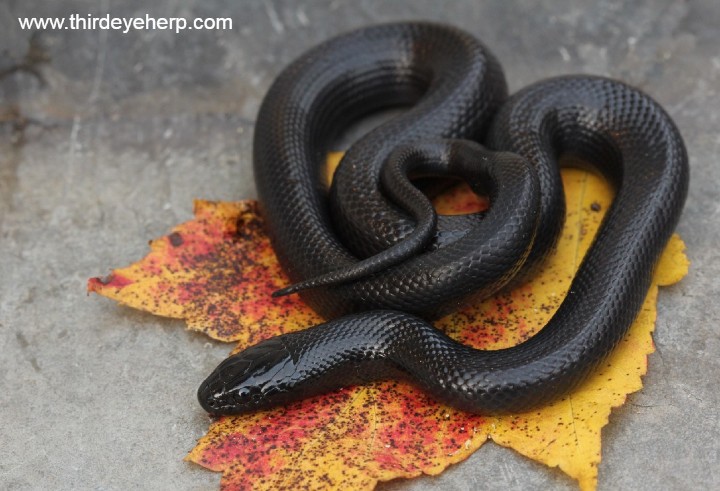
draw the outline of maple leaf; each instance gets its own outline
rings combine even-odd
[[[601,453],[601,431],[611,411],[642,386],[640,377],[647,371],[647,355],[654,351],[651,334],[654,328],[658,286],[678,282],[688,271],[683,242],[674,234],[661,260],[640,314],[621,343],[595,375],[573,393],[545,407],[528,413],[492,417],[467,414],[441,404],[407,383],[390,381],[352,387],[271,410],[217,419],[185,459],[222,473],[221,487],[225,490],[246,489],[328,488],[371,489],[380,481],[442,472],[449,465],[463,460],[489,439],[549,466],[556,466],[577,480],[583,490],[595,489]],[[140,262],[112,272],[106,279],[89,279],[88,289],[129,306],[165,316],[186,319],[188,327],[223,341],[237,341],[236,351],[269,337],[315,325],[323,320],[295,296],[272,300],[270,293],[288,283],[264,234],[255,202],[220,203],[196,201],[194,220],[176,227],[170,235],[151,242],[151,252]],[[567,203],[567,219],[557,250],[534,279],[510,292],[442,318],[437,325],[454,338],[480,349],[496,349],[516,345],[541,329],[559,306],[613,196],[602,179],[580,170],[564,169],[562,173]],[[485,209],[487,202],[474,195],[467,186],[462,185],[434,200],[437,211],[448,215]],[[327,170],[330,176],[339,156],[335,153]]]

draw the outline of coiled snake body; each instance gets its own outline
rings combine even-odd
[[[507,99],[506,83],[498,62],[480,42],[458,29],[430,23],[397,23],[366,28],[337,37],[309,51],[281,73],[263,101],[255,128],[254,169],[263,216],[280,262],[296,285],[280,293],[301,292],[304,300],[332,322],[267,340],[226,359],[199,388],[200,404],[210,413],[241,413],[270,407],[356,383],[394,377],[409,379],[442,402],[473,413],[522,411],[561,396],[585,379],[620,341],[637,314],[650,285],[653,268],[679,218],[687,191],[688,171],[686,151],[678,130],[660,106],[640,91],[615,80],[588,76],[567,76],[538,82]],[[513,348],[481,352],[453,341],[426,321],[493,293],[533,271],[553,248],[565,217],[558,158],[569,153],[596,167],[616,187],[616,197],[558,312],[536,336]],[[491,200],[489,211],[458,217],[436,216],[427,198],[409,179],[437,175],[461,177]],[[346,153],[328,191],[320,178],[327,151],[340,132],[358,118],[390,106],[409,106],[408,110],[359,139]]]

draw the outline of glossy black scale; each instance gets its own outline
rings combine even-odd
[[[593,76],[568,76],[540,81],[509,98],[499,62],[478,40],[452,27],[426,23],[397,23],[366,28],[340,36],[309,51],[280,74],[262,103],[255,130],[254,169],[263,216],[280,262],[310,305],[332,322],[260,343],[224,361],[199,388],[200,403],[211,413],[240,413],[266,408],[351,384],[392,377],[407,378],[443,402],[474,413],[520,411],[556,399],[584,380],[620,341],[637,314],[650,285],[653,268],[679,218],[687,192],[689,166],[682,138],[668,115],[647,95],[618,81]],[[563,222],[564,206],[558,159],[571,154],[595,166],[616,187],[617,195],[559,310],[539,334],[514,348],[483,352],[454,342],[427,321],[490,294],[532,273],[554,247]],[[457,217],[437,216],[410,179],[430,175],[462,177],[478,192],[489,194],[491,206],[486,213]],[[321,176],[327,151],[340,132],[358,118],[393,105],[410,108],[357,141],[344,156],[330,190],[323,188]]]

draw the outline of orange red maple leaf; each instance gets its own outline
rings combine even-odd
[[[378,481],[442,472],[449,465],[463,460],[489,439],[549,466],[556,466],[579,481],[581,489],[595,489],[601,453],[600,429],[607,423],[611,409],[622,404],[629,393],[640,390],[648,354],[654,350],[651,335],[655,324],[657,287],[679,281],[688,271],[682,240],[674,236],[661,260],[642,310],[624,341],[597,374],[566,398],[534,412],[498,417],[470,415],[439,404],[409,384],[391,381],[352,387],[276,409],[248,415],[218,418],[186,459],[223,474],[222,489],[322,489],[327,488],[372,489]],[[144,259],[128,267],[113,271],[106,279],[91,278],[87,289],[127,305],[163,316],[186,319],[189,328],[243,348],[268,337],[318,324],[322,319],[295,297],[272,299],[270,293],[288,283],[274,255],[254,202],[219,203],[196,201],[195,219],[175,228],[171,234],[151,242],[151,251]],[[559,305],[613,195],[601,179],[580,170],[562,170],[568,207],[565,227],[558,249],[536,278],[512,291],[443,318],[436,324],[453,337],[480,349],[495,349],[513,345],[539,331]],[[484,208],[487,204],[462,186],[434,200],[439,213],[461,213]],[[194,405],[194,388],[188,389],[188,405]]]

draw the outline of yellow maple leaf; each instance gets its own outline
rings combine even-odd
[[[490,438],[546,465],[559,467],[588,491],[596,486],[601,447],[600,434],[612,408],[621,405],[628,394],[640,389],[648,354],[653,351],[652,337],[658,286],[678,282],[688,271],[682,240],[673,236],[658,266],[654,281],[639,315],[625,339],[595,375],[572,394],[541,409],[527,413],[496,417],[470,415],[440,404],[408,384],[391,381],[350,388],[256,414],[218,418],[186,458],[215,471],[223,471],[222,489],[284,489],[300,486],[309,489],[337,488],[372,489],[378,481],[442,472],[449,465],[463,460]],[[140,262],[114,272],[106,279],[91,278],[88,289],[130,306],[166,316],[186,319],[189,327],[224,341],[238,341],[238,350],[265,338],[310,326],[322,320],[296,297],[271,299],[270,293],[287,283],[264,233],[255,202],[219,203],[197,201],[194,220],[176,227],[170,235],[151,242],[151,253]],[[556,252],[531,282],[439,320],[438,325],[453,337],[477,348],[495,349],[513,345],[537,333],[559,305],[613,195],[602,180],[583,171],[567,169],[562,171],[567,201],[567,220]],[[462,186],[435,200],[437,211],[448,214],[480,210],[488,204]],[[330,176],[339,157],[336,153],[327,169]]]

